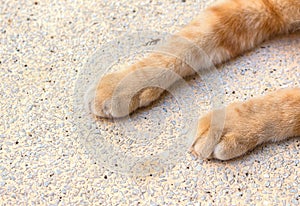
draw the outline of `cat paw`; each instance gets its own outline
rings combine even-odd
[[[163,91],[163,89],[149,86],[145,83],[145,79],[139,78],[135,76],[130,74],[124,70],[124,71],[112,73],[104,76],[103,78],[89,89],[85,96],[85,103],[88,110],[93,114],[100,117],[109,118],[118,118],[126,116],[137,109],[148,105],[159,97]]]
[[[248,126],[247,118],[244,118],[245,116],[239,114],[238,106],[230,106],[229,108],[214,111],[206,115],[200,119],[197,130],[197,134],[192,145],[190,149],[191,154],[198,158],[205,159],[212,159],[227,160],[235,158],[242,155],[253,148],[259,144],[258,139],[256,133],[256,128],[252,126]]]

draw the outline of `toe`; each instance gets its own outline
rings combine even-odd
[[[106,103],[108,102],[107,100],[103,100],[100,98],[98,98],[102,95],[97,94],[100,92],[98,91],[97,90],[97,84],[93,85],[92,85],[85,94],[84,99],[84,103],[85,109],[87,112],[96,116],[108,118],[111,118],[110,109],[109,105]]]
[[[189,150],[190,153],[195,157],[199,157],[199,154],[195,151],[194,147],[190,147]]]

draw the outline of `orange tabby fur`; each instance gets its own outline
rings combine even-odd
[[[300,0],[226,0],[215,4],[207,9],[180,31],[168,40],[166,44],[160,48],[161,52],[154,53],[125,69],[105,76],[100,82],[88,91],[87,102],[92,113],[98,116],[110,118],[125,116],[138,108],[146,106],[157,99],[165,90],[150,84],[137,90],[143,82],[149,82],[158,81],[165,82],[164,86],[168,87],[177,81],[168,71],[174,72],[182,77],[188,76],[228,60],[254,47],[276,35],[289,33],[295,31],[300,25]],[[224,110],[226,116],[222,131],[212,132],[221,128],[211,128],[211,116],[215,113],[210,113],[199,121],[198,134],[191,149],[192,153],[203,158],[215,158],[225,160],[239,156],[252,149],[257,145],[267,141],[278,141],[288,137],[300,135],[300,89],[291,89],[279,91],[261,98],[254,99],[244,103],[233,103]],[[128,108],[124,109],[121,105],[129,101]],[[128,75],[132,76],[121,84],[122,80]],[[154,68],[162,68],[155,71]],[[218,134],[217,136],[208,134]]]
[[[280,141],[290,137],[300,136],[300,88],[298,88],[281,90],[271,93],[263,97],[250,99],[251,100],[245,102],[233,103],[224,109],[226,115],[223,127],[220,134],[210,133],[209,130],[217,130],[218,128],[211,127],[212,112],[202,118],[199,122],[197,136],[191,148],[193,154],[202,158],[214,158],[223,160],[227,160],[239,156],[252,149],[258,145],[270,141]],[[218,135],[216,144],[212,145],[207,145],[206,138],[217,138],[212,135]],[[204,155],[202,153],[208,146],[212,149]]]

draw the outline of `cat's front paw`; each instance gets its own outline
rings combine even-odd
[[[197,134],[193,143],[189,151],[195,156],[202,159],[212,159],[227,160],[235,158],[243,154],[252,149],[259,144],[259,139],[256,132],[261,128],[254,127],[256,125],[248,125],[252,123],[247,121],[247,114],[243,115],[240,114],[241,109],[238,104],[236,105],[232,105],[226,109],[218,110],[212,112],[201,118],[198,124]]]
[[[146,79],[139,78],[135,75],[131,75],[125,70],[123,71],[117,72],[106,75],[98,82],[90,88],[86,94],[85,98],[85,102],[87,107],[91,113],[97,116],[108,118],[118,118],[123,117],[128,115],[132,112],[137,109],[148,105],[159,97],[164,90],[160,88],[148,86],[145,83]]]

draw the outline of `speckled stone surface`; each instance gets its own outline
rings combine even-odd
[[[300,140],[296,138],[280,143],[263,145],[243,157],[228,162],[195,160],[186,152],[173,168],[167,169],[162,173],[155,173],[144,176],[125,176],[106,166],[90,155],[79,136],[81,128],[73,106],[75,97],[74,90],[88,59],[103,45],[126,34],[145,29],[171,33],[177,30],[211,2],[181,1],[78,1],[3,1],[0,6],[0,73],[1,77],[0,88],[0,109],[0,201],[2,205],[228,205],[300,205]],[[224,95],[222,95],[225,105],[233,101],[242,100],[261,95],[279,88],[299,86],[300,72],[299,33],[284,37],[280,37],[265,43],[257,49],[221,66],[218,70],[218,75],[222,80]],[[200,77],[187,81],[195,93],[195,102],[199,103],[201,109],[199,115],[211,108],[210,94]],[[172,97],[168,96],[148,112],[144,111],[136,116],[147,114],[151,116],[151,110],[159,112],[168,111],[172,114],[177,110],[165,103]],[[107,121],[104,128],[108,134],[107,139],[123,137],[114,133],[117,126]],[[147,124],[155,128],[155,122],[149,120]],[[176,136],[176,127],[173,131]]]

